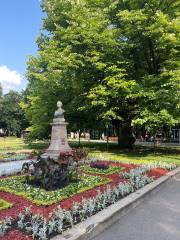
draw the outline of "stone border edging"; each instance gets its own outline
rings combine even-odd
[[[180,173],[180,167],[170,172],[166,175],[158,179],[142,188],[120,200],[114,204],[111,205],[107,208],[90,217],[84,221],[76,225],[72,228],[66,231],[60,235],[58,235],[52,238],[52,240],[89,240],[93,238],[102,232],[110,226],[117,221],[124,215],[128,213],[131,209],[136,207],[138,205],[144,200],[152,194],[158,191],[161,185],[170,181],[173,177],[179,173]]]

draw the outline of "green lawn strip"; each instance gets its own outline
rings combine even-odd
[[[134,149],[130,150],[126,149],[120,149],[118,145],[115,143],[110,143],[109,146],[109,150],[107,153],[107,148],[106,143],[89,142],[81,141],[80,147],[85,147],[89,149],[89,155],[95,157],[99,156],[102,157],[102,160],[118,161],[137,164],[140,163],[147,163],[151,161],[157,161],[169,163],[175,163],[176,165],[180,165],[180,146],[175,147],[173,146],[160,147],[156,147],[155,152],[154,154],[154,150],[153,146],[134,146]],[[75,147],[79,146],[77,141],[71,143],[71,147]]]
[[[4,138],[0,137],[0,152],[4,152],[7,151],[11,152],[25,150],[40,150],[46,148],[48,145],[49,144],[42,141],[38,141],[30,143],[29,144],[24,142],[24,140],[19,138],[11,137]]]
[[[82,172],[96,174],[108,175],[120,172],[121,171],[125,168],[123,167],[113,166],[109,166],[109,168],[107,169],[103,169],[93,168],[89,166],[83,166],[80,168],[84,171]]]
[[[151,152],[145,153],[140,151],[132,152],[122,152],[114,151],[108,152],[96,151],[92,151],[94,152],[90,152],[90,156],[95,157],[96,157],[99,159],[105,160],[122,162],[129,163],[140,164],[144,164],[154,162],[160,162],[173,163],[177,165],[180,165],[180,154],[174,154],[156,153]]]
[[[19,160],[23,160],[29,158],[30,158],[31,154],[30,156],[30,153],[20,153],[14,152],[10,153],[6,152],[8,153],[5,152],[5,153],[0,152],[0,161],[6,161]]]
[[[0,199],[0,211],[3,210],[10,208],[13,206],[12,204],[2,199]]]
[[[56,190],[52,191],[48,191],[28,185],[24,183],[25,179],[25,176],[19,176],[0,179],[0,191],[3,191],[13,193],[20,196],[27,198],[27,199],[32,201],[34,204],[47,206],[58,202],[62,200],[64,200],[78,193],[80,193],[98,186],[109,183],[111,180],[107,178],[102,178],[98,176],[92,176],[84,174],[83,174],[80,181],[75,183],[71,183],[67,186],[63,188]]]
[[[27,145],[22,141],[24,140],[17,138],[12,138],[6,137],[8,138],[0,138],[0,148],[1,152],[3,150],[8,150],[21,149],[25,149],[23,148]]]
[[[106,143],[100,142],[102,143],[93,142],[81,141],[80,146],[81,147],[89,148],[90,156],[95,156],[102,155],[105,159],[113,161],[120,161],[130,163],[146,163],[152,161],[159,161],[169,163],[175,163],[176,165],[180,165],[180,147],[157,147],[154,154],[154,147],[146,146],[148,147],[139,146],[135,146],[133,150],[125,150],[119,149],[118,145],[114,143],[109,143],[109,152],[106,151]],[[25,150],[37,150],[39,151],[45,149],[49,144],[42,141],[33,142],[29,144],[25,143],[22,139],[13,137],[8,137],[5,139],[0,137],[0,152],[8,151],[11,152]],[[70,141],[71,147],[79,147],[79,141]]]

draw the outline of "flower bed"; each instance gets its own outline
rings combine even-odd
[[[13,207],[12,206],[12,204],[8,202],[1,199],[0,200],[0,211],[6,209]]]
[[[0,211],[0,235],[0,239],[6,240],[11,238],[12,235],[16,236],[16,240],[25,239],[29,240],[34,238],[42,240],[49,239],[59,233],[93,215],[131,193],[155,180],[157,178],[164,175],[176,166],[156,164],[145,166],[108,162],[103,161],[102,163],[109,165],[109,168],[103,170],[110,169],[108,173],[91,172],[87,173],[90,167],[88,166],[83,166],[83,170],[87,174],[83,174],[79,182],[73,183],[61,189],[53,191],[44,191],[46,190],[36,188],[25,183],[25,176],[2,177],[0,180],[0,198],[10,202],[14,205],[12,208]],[[26,208],[30,206],[32,208]]]
[[[117,173],[123,170],[125,168],[118,166],[110,166],[106,169],[100,169],[95,167],[89,166],[81,166],[81,170],[85,172],[86,173],[99,174],[104,175],[108,175],[112,174]]]
[[[20,240],[33,240],[33,239],[31,235],[28,235],[23,233],[19,230],[11,230],[13,231],[9,231],[8,234],[4,235],[6,236],[0,237],[1,240],[13,240],[11,239]]]
[[[5,178],[0,179],[0,190],[3,191],[13,193],[19,196],[25,197],[26,198],[31,201],[37,205],[42,205],[47,206],[57,202],[69,198],[67,197],[72,197],[73,195],[90,189],[101,185],[110,182],[110,180],[105,178],[103,178],[96,176],[90,176],[83,174],[85,175],[82,175],[79,181],[74,183],[72,183],[65,187],[64,188],[53,191],[48,191],[26,184],[25,180],[26,176],[21,176]]]

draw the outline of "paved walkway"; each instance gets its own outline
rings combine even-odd
[[[31,161],[29,160],[22,160],[20,161],[13,161],[5,163],[0,163],[0,176],[4,174],[13,174],[18,172],[21,171],[22,165],[25,162]]]
[[[161,142],[157,145],[160,147],[175,147],[179,148],[180,146],[180,142],[178,143],[170,143],[172,142],[166,143]],[[87,142],[102,143],[106,144],[106,140],[102,140],[84,139],[82,137],[81,142]],[[141,142],[138,140],[136,140],[135,145],[150,146],[154,147],[152,146],[154,146],[154,142]],[[76,142],[76,143],[80,141],[77,139],[68,139],[69,142]],[[110,140],[109,143],[112,143],[117,144],[118,142],[114,140],[115,141]]]
[[[111,227],[92,240],[180,240],[180,174],[174,178],[174,180],[166,185],[162,186],[162,189],[157,193],[156,193],[147,200],[140,204],[137,208],[133,209],[125,216],[124,216],[116,223]]]
[[[167,143],[159,142],[157,146],[160,147],[174,147],[179,148],[180,146],[180,142],[178,143],[170,143],[172,142]],[[141,142],[137,140],[135,143],[135,145],[148,146],[154,147],[154,142]]]

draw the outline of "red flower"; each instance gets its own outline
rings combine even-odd
[[[9,232],[5,235],[6,236],[0,237],[0,240],[13,240],[11,239],[20,240],[33,240],[32,236],[28,235],[26,235],[20,231],[18,230],[13,230]]]

